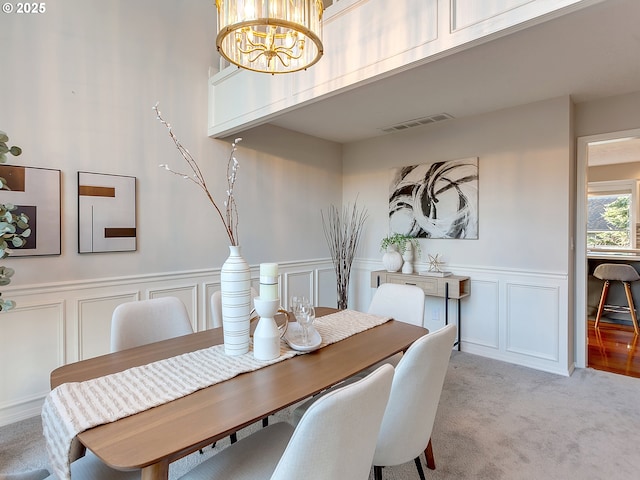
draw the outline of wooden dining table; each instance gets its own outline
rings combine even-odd
[[[383,324],[321,348],[221,382],[170,402],[112,422],[94,427],[78,434],[79,441],[108,465],[117,469],[141,469],[141,480],[168,480],[169,464],[257,421],[330,387],[392,355],[405,350],[416,340],[427,333],[427,329],[391,320]],[[51,373],[51,388],[67,382],[80,382],[223,343],[222,328],[216,328],[93,358],[62,366]],[[317,307],[317,316],[333,313],[337,309]]]

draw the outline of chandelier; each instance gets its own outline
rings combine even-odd
[[[217,49],[222,56],[235,65],[253,71],[273,74],[294,72],[305,69],[318,62],[323,53],[322,36],[322,24],[323,4],[322,0],[216,0],[218,15],[218,33],[216,41]]]

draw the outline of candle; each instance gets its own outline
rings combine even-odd
[[[267,300],[273,300],[278,298],[278,264],[274,263],[262,263],[260,266],[260,298]]]
[[[278,264],[276,263],[264,263],[260,264],[260,276],[263,277],[263,276],[268,277],[277,277],[278,275]]]

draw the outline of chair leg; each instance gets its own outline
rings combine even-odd
[[[422,467],[420,458],[419,456],[414,459],[414,460],[420,479],[421,480],[426,480],[423,468]]]
[[[623,282],[630,312],[633,325],[635,334],[638,335],[639,333],[638,321],[633,300],[630,284],[629,282]]]
[[[605,280],[603,287],[601,296],[598,308],[594,327],[597,328],[603,312],[608,291],[610,284],[610,280]]]
[[[237,442],[237,435],[236,433],[232,433],[230,436],[230,443],[232,444]]]
[[[374,466],[374,480],[382,480],[382,466]]]
[[[263,428],[268,426],[269,425],[269,421],[268,417],[264,417],[262,420],[262,424]]]
[[[434,456],[432,446],[432,442],[431,438],[430,438],[427,446],[424,452],[425,454],[427,467],[432,470],[436,469]]]

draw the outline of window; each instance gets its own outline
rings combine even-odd
[[[633,179],[623,181],[599,182],[590,182],[588,188],[587,248],[593,248],[611,250],[636,248],[636,240],[637,182]]]

